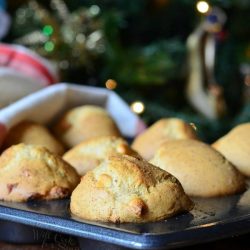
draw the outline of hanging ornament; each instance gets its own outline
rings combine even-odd
[[[223,11],[217,8],[212,8],[210,6],[206,17],[195,30],[187,39],[188,57],[188,78],[186,91],[187,97],[191,105],[199,112],[208,118],[216,119],[222,116],[226,113],[226,105],[222,87],[220,87],[215,78],[214,70],[216,50],[216,34],[221,31],[223,25],[226,20],[226,17]]]

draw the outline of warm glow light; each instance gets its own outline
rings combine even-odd
[[[134,102],[131,104],[131,110],[136,113],[139,114],[143,113],[143,112],[145,108],[144,104],[142,102],[138,101]]]
[[[209,4],[205,1],[200,1],[198,2],[197,2],[196,6],[197,10],[201,13],[207,13],[209,9]]]
[[[117,86],[117,82],[114,80],[111,79],[107,80],[105,84],[106,88],[107,88],[111,90],[115,89]]]

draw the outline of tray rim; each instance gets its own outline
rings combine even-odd
[[[135,249],[164,249],[191,245],[208,242],[216,240],[243,234],[250,232],[250,213],[247,214],[220,221],[193,226],[180,231],[156,234],[150,233],[134,233],[124,230],[118,230],[99,225],[92,224],[87,222],[81,222],[70,218],[64,218],[57,216],[44,214],[37,212],[30,211],[9,207],[4,205],[0,205],[0,219],[7,221],[15,222],[33,227],[44,229],[66,234],[80,238],[84,238]]]

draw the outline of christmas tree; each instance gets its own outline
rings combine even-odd
[[[62,81],[106,87],[118,92],[142,117],[148,125],[163,117],[179,117],[195,125],[200,136],[203,140],[211,142],[240,122],[250,121],[249,87],[250,83],[250,31],[248,25],[250,21],[250,1],[239,0],[189,1],[185,0],[175,1],[167,0],[127,1],[119,0],[93,1],[72,1],[53,0],[49,1],[26,1],[24,4],[10,0],[8,9],[13,18],[12,27],[5,41],[22,44],[33,49],[43,56],[55,61],[60,69]],[[220,87],[222,91],[226,109],[222,116],[212,119],[201,114],[194,109],[187,100],[186,88],[190,71],[188,56],[190,52],[186,42],[190,36],[203,21],[209,18],[210,23],[216,22],[217,29],[213,34],[216,48],[213,74],[217,89],[213,88],[205,81],[203,87],[205,95],[209,90],[213,95]],[[224,16],[219,29],[214,15],[209,15],[209,10],[213,8],[219,8]],[[106,82],[110,78],[115,80]],[[202,73],[203,78],[207,77]]]

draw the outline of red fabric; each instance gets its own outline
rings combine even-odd
[[[0,45],[0,66],[4,66],[13,68],[33,78],[37,78],[39,77],[43,79],[46,84],[46,85],[50,85],[56,82],[56,80],[46,67],[46,66],[42,64],[42,63],[31,56],[21,51],[18,51],[13,48],[9,46],[5,45],[1,44],[3,45]]]

